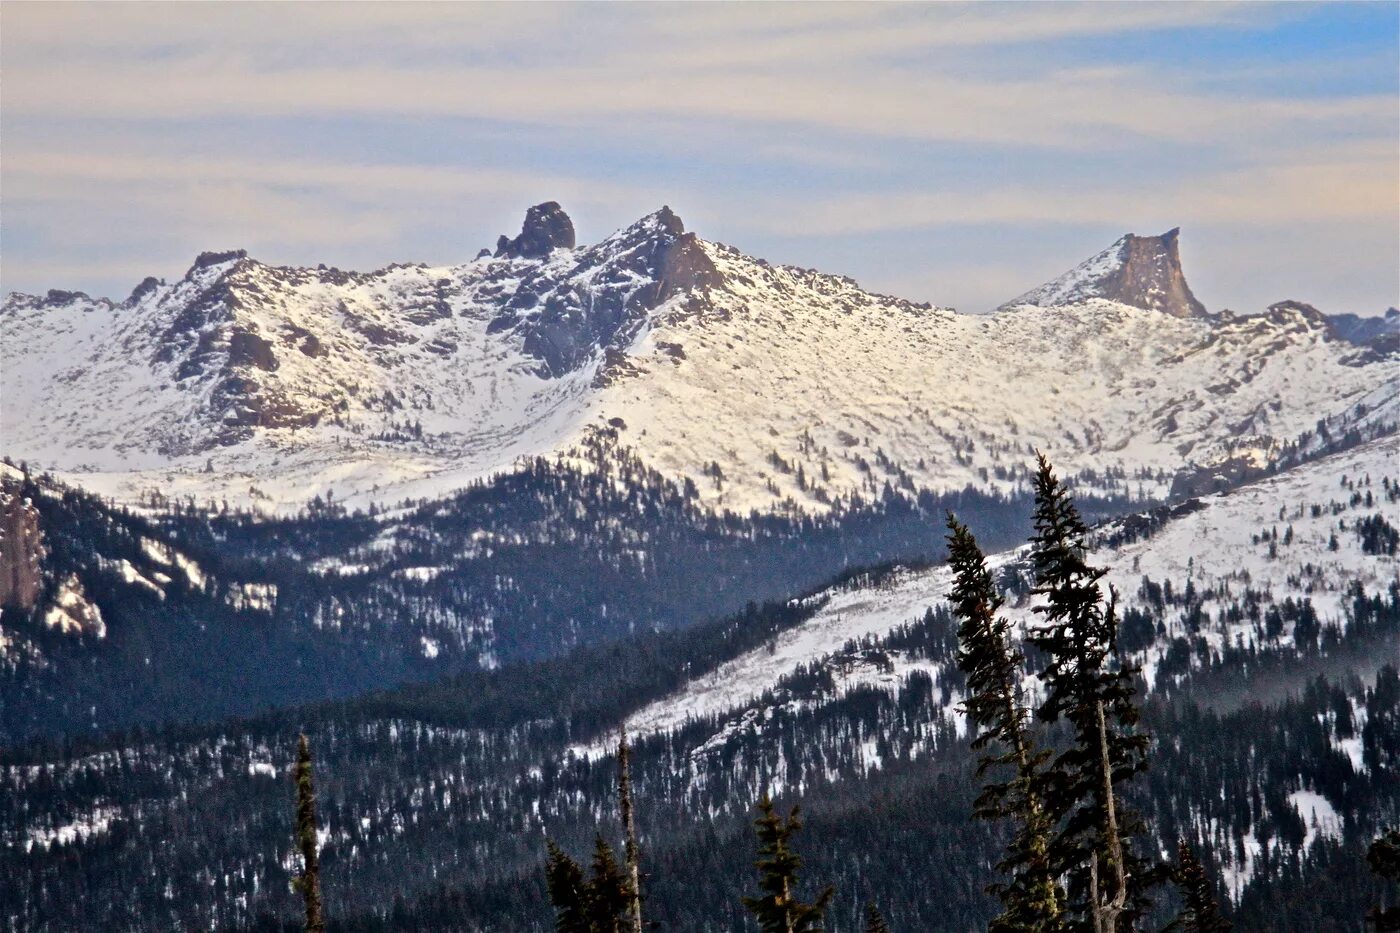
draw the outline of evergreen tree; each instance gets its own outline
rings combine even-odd
[[[589,933],[589,919],[585,904],[586,886],[582,869],[553,840],[547,840],[546,884],[551,903],[556,912],[556,933]]]
[[[1381,877],[1393,882],[1400,882],[1400,827],[1388,831],[1373,842],[1367,853],[1367,860],[1374,872]],[[1368,913],[1367,920],[1378,933],[1393,933],[1400,930],[1400,902],[1394,906],[1388,907],[1377,906]]]
[[[864,929],[864,933],[890,933],[889,928],[880,912],[873,903],[866,904],[866,921]]]
[[[630,926],[630,909],[632,902],[632,891],[626,877],[618,864],[612,849],[600,835],[595,838],[595,847],[592,865],[592,876],[587,887],[586,904],[590,933],[621,933]]]
[[[1221,917],[1218,904],[1212,884],[1190,844],[1183,840],[1179,843],[1178,863],[1173,872],[1173,878],[1181,893],[1184,907],[1177,918],[1167,929],[1181,931],[1185,933],[1229,933],[1233,925]]]
[[[1113,602],[1106,603],[1098,583],[1105,571],[1086,564],[1087,530],[1069,496],[1043,455],[1038,454],[1034,537],[1031,552],[1036,584],[1032,591],[1044,600],[1035,610],[1043,619],[1027,636],[1045,659],[1040,675],[1046,694],[1037,716],[1050,724],[1063,719],[1072,731],[1072,744],[1055,757],[1049,768],[1047,807],[1061,827],[1051,846],[1051,868],[1067,877],[1070,910],[1095,933],[1130,931],[1148,906],[1144,892],[1152,878],[1128,842],[1144,828],[1137,816],[1123,807],[1118,788],[1145,770],[1148,737],[1137,731],[1138,711],[1133,700],[1133,670],[1118,663],[1116,647],[1117,619]]]
[[[620,813],[625,839],[624,843],[627,874],[631,895],[628,911],[632,933],[643,933],[640,887],[639,854],[632,801],[630,768],[631,750],[624,727],[620,736],[618,752],[618,786]]]
[[[546,884],[551,903],[556,911],[556,933],[622,933],[631,926],[630,907],[632,900],[632,890],[611,848],[601,836],[596,837],[590,875],[586,880],[581,867],[551,840],[547,842]]]
[[[303,896],[305,907],[305,930],[309,933],[323,933],[325,926],[323,917],[320,885],[316,811],[310,748],[307,735],[300,734],[294,776],[297,792],[296,831],[297,843],[303,859],[303,872],[294,884]]]
[[[1028,727],[1028,711],[1021,700],[1020,675],[1024,656],[1012,646],[1008,622],[998,614],[1002,601],[978,544],[969,529],[949,514],[949,562],[955,576],[950,601],[959,620],[957,662],[967,677],[967,698],[963,707],[977,730],[971,747],[982,751],[977,776],[985,780],[990,769],[1011,765],[1015,775],[1010,782],[987,781],[975,802],[975,815],[984,819],[1012,819],[1017,827],[1005,857],[996,867],[1010,876],[1009,882],[990,885],[988,889],[1002,900],[1003,912],[989,925],[991,933],[1026,931],[1042,933],[1063,929],[1063,894],[1050,861],[1050,845],[1055,826],[1044,805],[1045,768],[1051,753],[1038,750]]]
[[[760,843],[759,858],[754,864],[760,873],[760,897],[743,897],[743,904],[758,920],[762,933],[821,933],[824,915],[834,891],[829,887],[812,903],[803,903],[795,892],[801,860],[790,846],[791,837],[801,828],[799,809],[795,806],[786,818],[778,816],[766,792],[758,804],[761,815],[754,821]]]

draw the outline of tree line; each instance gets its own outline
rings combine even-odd
[[[956,581],[949,598],[958,624],[956,660],[967,681],[962,708],[968,719],[980,786],[972,817],[1006,825],[1010,838],[986,888],[1001,904],[988,933],[1132,933],[1143,928],[1157,887],[1173,881],[1182,909],[1167,929],[1193,933],[1223,933],[1231,928],[1215,895],[1218,888],[1190,839],[1179,839],[1174,864],[1159,863],[1140,846],[1146,825],[1125,801],[1125,791],[1148,770],[1152,738],[1140,725],[1136,669],[1124,661],[1118,646],[1119,619],[1114,600],[1098,585],[1105,571],[1086,562],[1088,530],[1066,489],[1042,455],[1035,477],[1034,533],[1029,547],[1039,619],[1019,640],[1000,610],[1004,599],[971,530],[950,513],[947,520],[949,560]],[[623,831],[623,860],[599,831],[587,869],[552,840],[546,840],[545,884],[558,933],[641,933],[646,929],[640,851],[634,817],[630,771],[631,749],[624,731],[617,748],[617,799]],[[803,825],[798,807],[782,815],[765,791],[757,802],[757,891],[742,903],[763,933],[820,933],[834,889],[804,897],[794,839]],[[297,757],[297,840],[303,863],[297,885],[304,899],[307,931],[324,931],[316,847],[316,821],[309,746],[302,735]],[[1368,860],[1379,877],[1400,883],[1399,828],[1382,835],[1368,851]],[[1400,931],[1400,906],[1376,906],[1366,920],[1376,931]],[[876,904],[865,911],[866,933],[888,933],[889,927]]]

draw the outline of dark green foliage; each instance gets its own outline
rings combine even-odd
[[[1185,933],[1229,933],[1234,926],[1221,916],[1213,884],[1190,844],[1183,840],[1178,844],[1178,862],[1171,874],[1181,894],[1183,908],[1177,919],[1167,928]]]
[[[1010,879],[987,888],[1001,899],[1004,910],[990,925],[991,932],[1034,931],[1041,933],[1062,929],[1063,894],[1050,861],[1050,844],[1055,826],[1044,805],[1048,751],[1039,750],[1028,728],[1028,712],[1022,702],[1019,684],[1023,657],[1012,645],[1008,622],[998,614],[1002,603],[981,551],[968,528],[949,515],[949,562],[956,578],[949,600],[959,621],[957,663],[968,679],[964,708],[975,727],[972,749],[983,751],[976,774],[985,782],[975,805],[975,815],[985,819],[1009,819],[1015,830],[1006,854],[996,867]],[[1011,780],[987,780],[988,771],[1012,770]]]
[[[864,933],[890,933],[890,930],[878,908],[872,903],[866,904],[866,920],[864,928]]]
[[[551,904],[556,911],[556,933],[620,933],[630,925],[628,913],[632,898],[632,889],[621,869],[611,848],[601,836],[596,836],[590,876],[586,881],[582,869],[552,840],[547,841],[546,884]]]
[[[304,899],[305,933],[323,933],[325,924],[322,913],[315,794],[312,771],[312,762],[308,739],[304,733],[299,737],[294,777],[297,794],[296,821],[296,842],[302,857],[302,871],[295,884]]]
[[[556,912],[556,933],[587,933],[589,920],[586,904],[586,884],[582,870],[553,840],[547,840],[546,883],[550,901]]]
[[[1034,590],[1045,602],[1035,609],[1043,618],[1027,637],[1044,661],[1040,674],[1047,695],[1037,714],[1046,723],[1067,722],[1072,733],[1072,742],[1051,763],[1047,804],[1052,817],[1063,821],[1052,846],[1052,869],[1067,876],[1071,910],[1087,921],[1097,914],[1118,930],[1129,930],[1148,907],[1144,892],[1149,870],[1133,855],[1129,840],[1143,830],[1139,818],[1122,804],[1121,789],[1146,769],[1148,738],[1137,729],[1139,715],[1134,700],[1133,671],[1118,664],[1116,610],[1111,601],[1106,604],[1098,583],[1105,571],[1086,564],[1086,528],[1066,490],[1043,455],[1038,455],[1034,536],[1030,548],[1036,583]]]
[[[1355,531],[1361,541],[1363,553],[1374,555],[1394,556],[1400,548],[1400,532],[1381,515],[1377,514],[1360,519],[1355,526]]]
[[[811,903],[802,901],[796,890],[802,860],[791,847],[791,837],[803,827],[796,805],[786,817],[779,817],[766,792],[757,804],[761,814],[755,821],[759,844],[759,859],[754,863],[759,872],[761,896],[743,898],[744,905],[757,920],[762,933],[821,933],[825,913],[835,891],[829,886]]]
[[[1388,831],[1374,841],[1368,849],[1367,860],[1375,874],[1395,885],[1400,884],[1400,827]],[[1400,930],[1400,903],[1387,907],[1379,906],[1372,909],[1366,918],[1378,933],[1392,933]],[[1392,891],[1392,896],[1400,892]]]

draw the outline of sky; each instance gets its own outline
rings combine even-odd
[[[667,203],[701,236],[767,259],[852,276],[868,289],[983,312],[1070,268],[1127,232],[1152,235],[1180,225],[1187,279],[1208,308],[1252,312],[1288,297],[1331,311],[1376,314],[1400,300],[1400,3],[797,4],[25,3],[0,4],[0,289],[35,293],[57,287],[122,298],[146,275],[178,279],[202,250],[243,248],[268,263],[375,269],[396,261],[463,263],[519,225],[528,205],[557,199],[589,243]]]

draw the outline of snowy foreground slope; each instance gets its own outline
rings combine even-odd
[[[535,455],[564,455],[596,429],[610,428],[649,465],[678,482],[689,478],[707,505],[741,511],[796,507],[820,513],[839,497],[880,492],[885,484],[908,489],[1012,488],[1024,483],[1029,450],[1038,446],[1087,489],[1160,498],[1178,481],[1227,466],[1267,464],[1295,444],[1314,445],[1353,428],[1374,434],[1394,429],[1400,407],[1395,358],[1342,338],[1326,317],[1304,305],[1286,302],[1244,319],[1204,315],[1168,256],[1122,245],[1165,238],[1127,238],[1066,276],[991,316],[966,315],[865,292],[849,279],[774,265],[694,236],[665,208],[593,246],[575,246],[571,225],[556,204],[533,208],[520,237],[467,264],[447,267],[400,265],[369,273],[267,266],[239,252],[204,255],[173,285],[149,278],[121,303],[70,293],[9,296],[0,312],[0,453],[60,473],[65,480],[131,503],[151,492],[292,512],[317,494],[355,505],[441,495]],[[1182,315],[1165,298],[1189,296]]]
[[[1091,562],[1108,570],[1103,583],[1117,594],[1120,614],[1137,609],[1162,618],[1164,628],[1129,646],[1131,659],[1142,666],[1149,687],[1158,684],[1156,673],[1176,638],[1200,638],[1216,654],[1227,646],[1264,647],[1265,634],[1257,619],[1233,619],[1227,610],[1252,595],[1264,609],[1309,601],[1320,625],[1335,624],[1345,633],[1345,606],[1357,585],[1367,594],[1383,594],[1400,583],[1400,559],[1394,551],[1369,554],[1361,529],[1368,519],[1400,524],[1400,438],[1395,436],[1305,465],[1270,479],[1163,511],[1141,538],[1123,532],[1142,519],[1122,519],[1098,528]],[[840,588],[814,597],[823,604],[811,619],[779,635],[773,643],[732,660],[628,717],[628,728],[639,735],[676,730],[691,721],[715,717],[734,717],[720,732],[752,722],[751,707],[767,694],[781,695],[782,683],[805,667],[834,670],[838,690],[870,685],[896,690],[915,671],[936,673],[938,664],[888,653],[878,665],[847,649],[852,641],[876,642],[945,604],[952,579],[946,567],[900,574],[873,589]],[[1189,582],[1192,598],[1178,609],[1150,605],[1155,588],[1171,585],[1179,598]],[[989,556],[989,563],[998,575],[1024,568],[1025,549]],[[1005,614],[1022,625],[1035,619],[1030,599],[1009,597]],[[1276,648],[1295,647],[1292,623],[1278,635]],[[602,754],[601,746],[576,749],[583,754]],[[950,715],[958,699],[955,694],[947,705]]]

